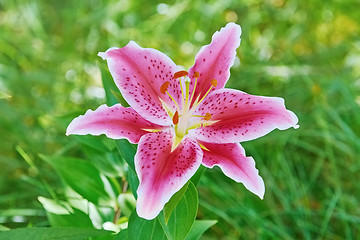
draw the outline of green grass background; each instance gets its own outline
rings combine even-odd
[[[360,24],[360,1],[336,1],[256,0],[240,1],[232,0],[192,1],[114,0],[65,1],[47,0],[0,0],[0,229],[30,226],[49,226],[42,206],[37,199],[38,195],[50,197],[61,193],[60,183],[52,168],[40,159],[39,154],[54,155],[83,156],[82,150],[75,138],[65,136],[66,126],[73,117],[104,103],[99,66],[105,64],[96,54],[113,46],[121,47],[133,40],[143,47],[155,48],[167,54],[178,64],[189,68],[193,63],[194,57],[201,46],[210,42],[212,34],[231,20],[242,26],[242,41],[227,87],[235,88],[255,95],[278,96],[285,98],[287,107],[297,114],[300,126],[299,130],[275,131],[260,139],[243,143],[248,156],[253,156],[266,186],[265,198],[261,201],[242,186],[225,177],[218,168],[206,172],[198,187],[200,202],[198,219],[217,219],[218,223],[207,232],[202,239],[360,239],[360,163],[359,159],[360,147]]]

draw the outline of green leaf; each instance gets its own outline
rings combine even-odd
[[[177,205],[178,203],[182,198],[188,187],[189,183],[188,181],[178,192],[173,195],[169,201],[164,207],[163,211],[164,213],[165,223],[167,224],[170,217],[173,211]]]
[[[135,172],[134,157],[136,153],[136,146],[124,139],[119,139],[121,140],[116,140],[116,144],[120,154],[128,164],[133,171]]]
[[[126,240],[130,239],[128,237],[128,229],[123,229],[125,230],[122,230],[117,234],[113,240]]]
[[[128,170],[128,180],[130,187],[131,190],[135,198],[136,200],[137,198],[137,191],[136,193],[139,183],[139,181],[137,176],[134,170],[130,168]]]
[[[158,217],[160,223],[163,228],[166,235],[169,240],[183,240],[188,234],[195,220],[197,212],[198,206],[198,196],[197,191],[193,183],[189,182],[188,188],[181,199],[171,215],[167,224],[165,222],[164,214],[160,214]]]
[[[9,228],[1,224],[0,225],[0,231],[2,231],[11,230]]]
[[[92,228],[93,226],[92,222],[87,214],[79,210],[74,208],[72,212],[72,213],[64,215],[60,215],[52,213],[47,211],[47,217],[52,227],[67,227],[88,228]]]
[[[114,104],[118,103],[117,99],[116,98],[112,93],[112,91],[117,93],[120,94],[120,93],[114,82],[110,73],[105,63],[101,63],[99,67],[100,67],[102,81],[105,92],[106,98],[106,103],[110,106],[114,105]]]
[[[135,209],[136,205],[136,201],[134,197],[131,193],[121,193],[118,197],[118,202],[120,210],[121,208],[122,215],[124,215],[128,217],[130,217],[130,216]]]
[[[125,161],[120,157],[118,153],[106,152],[101,152],[95,149],[84,146],[84,148],[83,149],[88,159],[98,168],[101,173],[107,176],[114,177],[123,177],[124,173],[124,169]]]
[[[0,91],[0,99],[10,98],[11,96],[6,93],[2,91]]]
[[[116,99],[121,105],[125,107],[129,107],[130,106],[119,92],[114,92],[116,91],[111,90],[111,92]]]
[[[121,94],[114,81],[106,65],[107,64],[101,64],[100,67],[101,75],[104,88],[106,97],[106,103],[110,106],[119,103],[124,107],[128,107],[129,105],[126,101]]]
[[[101,139],[101,137],[88,135],[72,135],[71,137],[76,139],[76,140],[89,147],[93,149],[95,149],[101,152],[109,152],[110,150],[103,142]]]
[[[215,220],[196,220],[193,225],[188,235],[186,236],[185,240],[199,240],[200,238],[206,230],[207,230],[212,226],[218,222]]]
[[[99,170],[89,162],[80,159],[68,157],[57,157],[41,156],[44,160],[48,162],[58,173],[64,182],[67,184],[84,198],[98,205],[107,205],[110,199],[105,189],[104,184],[100,176]]]
[[[88,215],[81,211],[75,208],[72,208],[68,202],[62,201],[58,201],[39,196],[38,199],[46,210],[46,214],[51,226],[54,227],[85,227],[92,228],[93,225]]]
[[[45,209],[47,211],[55,214],[64,215],[70,214],[72,211],[70,204],[64,201],[58,201],[51,199],[46,198],[41,196],[39,196],[38,199],[41,203]]]
[[[144,239],[165,240],[167,239],[162,227],[161,226],[157,218],[156,218],[152,220],[147,220],[140,218],[137,214],[135,210],[131,215],[129,219],[128,228],[128,236],[129,240],[142,240]]]
[[[70,228],[25,228],[21,229],[14,229],[8,231],[0,232],[0,240],[42,240],[81,240],[86,239],[90,237],[104,236],[108,236],[109,239],[112,239],[113,235],[111,232],[103,230],[92,229]]]
[[[200,166],[194,175],[192,176],[191,181],[196,187],[197,185],[198,184],[200,180],[202,175],[203,175],[207,168],[202,165],[200,165]]]

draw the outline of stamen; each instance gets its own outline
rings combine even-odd
[[[172,153],[181,142],[183,137],[180,137],[176,135],[175,134],[173,143],[172,146],[171,151]]]
[[[197,84],[197,80],[199,76],[199,72],[195,72],[194,75],[195,81],[194,86],[191,97],[190,98],[189,103],[191,104],[193,98],[195,93],[195,91]]]
[[[210,113],[206,113],[205,116],[201,115],[191,115],[191,117],[196,117],[205,118],[203,119],[207,121],[211,119],[212,115]]]
[[[163,94],[165,94],[170,83],[171,82],[167,81],[163,83],[160,88],[160,92]]]
[[[158,132],[163,130],[160,129],[142,129],[142,130],[153,133]]]
[[[188,109],[189,103],[189,83],[190,83],[189,81],[185,81],[185,104],[184,109]]]
[[[217,84],[217,80],[213,79],[212,81],[211,79],[211,85],[207,92],[205,94],[201,99],[200,101],[199,101],[195,104],[194,105],[198,106],[205,98],[209,93],[213,87],[215,87]]]
[[[213,79],[209,82],[211,82],[211,85],[207,92],[206,92],[202,98],[198,101],[199,95],[198,97],[195,101],[194,104],[193,104],[191,109],[193,110],[189,112],[193,112],[205,98],[208,95],[212,88],[217,86],[217,80],[215,79]]]
[[[199,146],[203,149],[210,152],[210,150],[200,143],[198,141]]]
[[[212,86],[216,87],[217,85],[217,80],[216,79],[212,79],[211,82]]]
[[[186,71],[179,71],[175,73],[173,77],[175,79],[185,76],[189,75],[188,74],[188,72]]]
[[[173,120],[174,125],[177,125],[179,121],[179,117],[178,112],[177,110],[174,115],[172,120]]]
[[[184,100],[185,102],[184,95],[183,86],[182,85],[181,78],[179,78],[179,82],[181,91],[182,99],[182,106],[184,106]]]
[[[168,106],[160,97],[158,98],[164,108],[168,114],[169,116],[173,116],[172,110],[170,106]]]
[[[160,88],[160,92],[163,94],[166,94],[164,93],[168,94],[168,95],[174,103],[178,111],[180,111],[180,109],[176,101],[175,100],[167,90],[168,87],[170,83],[171,82],[167,81],[163,83]]]
[[[208,121],[209,120],[211,119],[212,115],[210,113],[206,113],[204,117],[204,119]]]
[[[194,124],[187,128],[187,130],[196,129],[196,128],[209,126],[215,123],[219,122],[219,120],[213,120],[215,121],[209,120],[205,122],[201,121],[201,122],[198,121],[194,123]],[[192,117],[196,117],[196,115],[192,115]],[[200,117],[205,117],[203,116],[197,116]]]
[[[175,104],[176,107],[179,112],[180,110],[179,105],[178,104],[168,91],[166,91],[166,92],[171,99]]]

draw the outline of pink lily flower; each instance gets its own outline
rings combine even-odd
[[[131,143],[138,143],[137,152],[135,156],[135,166],[139,181],[137,205],[136,209],[139,216],[146,219],[154,219],[174,194],[184,186],[202,164],[207,167],[219,166],[225,175],[240,183],[262,199],[265,191],[264,182],[259,175],[252,157],[246,157],[245,152],[240,143],[261,137],[275,129],[283,130],[292,127],[297,128],[298,119],[294,113],[286,109],[282,98],[257,96],[224,87],[230,75],[230,68],[235,60],[236,50],[240,44],[241,27],[233,23],[229,23],[213,35],[211,44],[202,47],[195,59],[195,63],[187,72],[182,70],[166,55],[154,49],[142,48],[132,41],[122,48],[111,48],[105,52],[100,52],[99,56],[107,60],[108,66],[117,86],[125,99],[132,106],[127,108],[117,104],[111,107],[103,105],[94,111],[88,110],[85,114],[74,119],[67,128],[66,134],[93,135],[105,134],[108,138],[119,139],[127,138]]]

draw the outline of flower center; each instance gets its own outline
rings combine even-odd
[[[194,100],[194,96],[197,84],[197,80],[199,77],[199,73],[195,71],[194,76],[195,81],[191,96],[189,91],[190,79],[187,71],[179,71],[174,74],[173,79],[179,79],[179,83],[181,91],[182,96],[181,101],[181,109],[179,105],[167,90],[170,83],[169,81],[164,82],[160,88],[160,92],[163,94],[167,94],[172,100],[176,106],[176,110],[174,113],[164,102],[163,104],[169,115],[172,118],[176,134],[175,139],[173,146],[173,150],[180,143],[182,139],[188,132],[188,130],[206,126],[211,124],[214,122],[209,120],[212,118],[211,113],[207,113],[203,116],[199,115],[193,115],[193,113],[197,108],[200,104],[210,92],[212,88],[217,86],[217,80],[214,79],[209,82],[210,86],[208,90],[201,99],[199,99],[200,95]],[[185,90],[183,85],[183,84],[185,84]],[[191,105],[192,101],[194,103]]]

